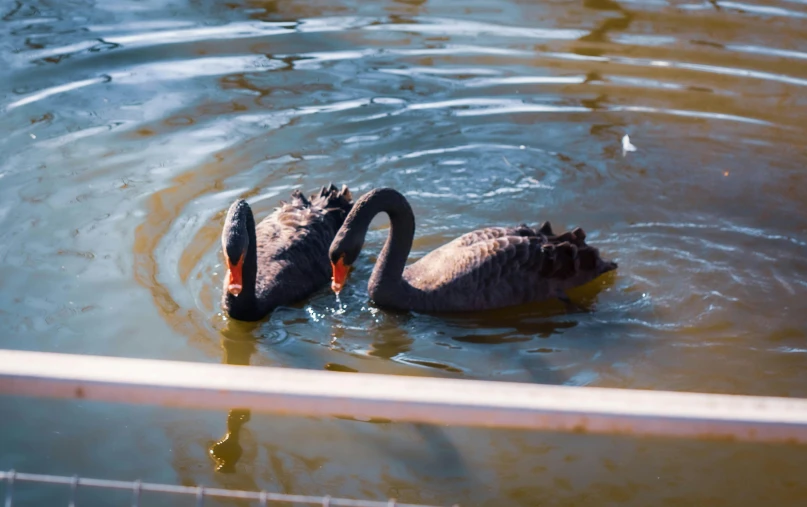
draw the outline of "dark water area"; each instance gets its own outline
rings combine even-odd
[[[804,0],[708,1],[393,1],[39,1],[0,1],[0,348],[70,353],[551,384],[807,397],[807,4]],[[473,506],[798,506],[807,504],[807,455],[802,447],[454,428],[376,421],[232,414],[101,403],[0,398],[0,468],[18,471],[361,498]],[[418,221],[413,260],[470,229],[550,220],[556,228],[584,227],[588,242],[619,263],[619,270],[572,294],[594,311],[572,314],[556,302],[459,317],[386,312],[368,303],[366,282],[389,227],[386,218],[375,219],[362,256],[339,303],[327,289],[254,325],[229,321],[218,306],[224,270],[219,237],[226,209],[235,198],[247,198],[260,219],[297,188],[309,194],[328,182],[348,185],[356,196],[374,187],[392,186],[406,194]],[[20,506],[66,501],[65,488],[19,486]],[[125,504],[128,497],[84,492],[79,505]],[[178,499],[154,496],[154,505],[179,505]],[[637,150],[623,150],[625,134]]]

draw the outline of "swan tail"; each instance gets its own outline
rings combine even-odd
[[[299,189],[295,189],[291,194],[291,203],[296,207],[305,208],[310,207],[311,203]]]
[[[353,202],[353,198],[351,193],[347,186],[343,185],[340,189],[331,183],[328,185],[322,187],[318,193],[311,196],[311,201],[319,200],[323,208],[334,208],[341,209],[347,212],[351,209]]]
[[[609,271],[617,269],[617,263],[602,258],[598,249],[585,243],[586,233],[579,227],[561,234],[553,235],[550,223],[545,221],[540,227],[535,229],[538,235],[542,237],[543,243],[541,247],[544,254],[541,269],[542,275],[555,278],[564,279],[577,275],[588,274],[595,278]]]

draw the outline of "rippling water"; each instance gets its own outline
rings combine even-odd
[[[538,2],[479,0],[325,1],[76,1],[0,2],[0,323],[3,348],[525,382],[807,397],[807,151],[803,145],[807,131],[807,3],[802,0],[739,2],[628,1]],[[5,399],[1,402],[0,468],[307,493],[474,505],[804,505],[804,452],[788,447],[478,430],[338,419],[280,418],[255,414],[242,426],[233,412],[230,440],[207,451],[227,430],[227,414],[83,403]],[[362,258],[340,303],[326,290],[257,324],[229,322],[218,306],[223,270],[218,240],[225,211],[235,197],[247,198],[261,218],[297,187],[308,193],[329,182],[349,185],[356,196],[377,185],[403,190],[417,214],[414,259],[471,228],[548,220],[558,227],[579,227],[620,269],[574,294],[595,311],[572,315],[554,302],[457,319],[380,311],[367,303],[366,281],[387,231],[386,219],[375,220]],[[33,505],[58,497],[58,490],[21,488]],[[626,134],[637,151],[622,150]]]

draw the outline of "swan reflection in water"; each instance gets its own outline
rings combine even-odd
[[[236,464],[243,454],[243,449],[240,443],[241,429],[251,418],[251,410],[242,408],[233,408],[228,411],[227,424],[227,430],[223,437],[209,447],[208,452],[215,465],[215,471],[225,473],[234,473]],[[229,321],[227,327],[222,333],[223,364],[248,366],[252,355],[256,350],[257,343],[252,334],[244,331],[244,327],[257,327],[257,324],[250,323]]]
[[[450,324],[455,330],[451,337],[451,342],[487,344],[492,346],[541,337],[545,338],[577,325],[575,313],[556,301],[547,301],[462,316],[446,314],[431,317]],[[208,448],[209,456],[213,460],[215,471],[223,473],[235,473],[237,464],[243,453],[240,438],[243,427],[251,418],[251,410],[242,408],[232,408],[227,414],[227,428],[225,434]],[[226,327],[222,332],[221,343],[223,354],[222,362],[226,364],[248,366],[252,356],[257,350],[257,342],[254,332],[259,323],[229,320]],[[389,360],[407,350],[412,339],[403,339],[396,333],[382,333],[374,341],[370,355]],[[599,294],[613,285],[614,279],[612,272],[601,279],[570,291],[570,295],[584,308],[591,308],[595,306]],[[546,372],[539,375],[522,357],[522,366],[531,373],[532,380],[541,383],[562,384],[566,380]],[[324,368],[330,371],[355,372],[357,370],[335,363],[327,363]],[[450,371],[462,372],[432,360],[426,364],[416,361],[405,361]],[[392,422],[387,419],[362,420],[371,423]],[[554,319],[562,315],[567,317],[559,321]],[[340,419],[354,419],[342,415]]]
[[[222,307],[230,319],[222,335],[223,360],[225,364],[248,365],[256,347],[253,332],[256,326],[248,323],[259,321],[280,305],[300,301],[327,284],[329,267],[327,249],[352,204],[352,196],[346,185],[339,189],[329,183],[307,199],[298,188],[292,194],[290,202],[284,202],[256,225],[252,210],[246,201],[238,199],[229,207],[221,235],[222,247],[227,269],[222,297]],[[241,428],[251,417],[250,410],[235,408],[230,410],[227,423],[228,430],[224,437],[210,447],[209,452],[216,465],[216,471],[232,472],[242,452],[239,440]]]

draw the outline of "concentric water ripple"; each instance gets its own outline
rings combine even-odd
[[[7,2],[0,13],[0,108],[3,112],[0,169],[0,310],[4,347],[306,368],[563,384],[802,396],[806,395],[807,183],[804,170],[807,99],[807,4],[801,1],[709,2],[587,0],[581,3],[470,2],[461,7],[446,1],[330,2],[151,2]],[[219,307],[223,271],[219,239],[224,213],[234,198],[247,198],[260,218],[297,188],[309,193],[330,182],[348,185],[356,196],[378,185],[399,188],[412,203],[418,224],[412,259],[475,227],[549,221],[557,228],[583,226],[590,242],[619,263],[618,271],[572,294],[590,313],[569,313],[556,301],[459,318],[381,311],[368,302],[366,283],[387,230],[386,218],[375,220],[351,283],[338,301],[328,289],[252,325],[229,321]],[[573,439],[547,445],[543,436],[444,434],[406,425],[362,424],[346,416],[341,422],[249,422],[235,487],[271,486],[292,491],[485,505],[570,503],[576,505],[709,503],[713,497],[698,468],[724,467],[751,484],[728,454],[691,463],[687,449],[665,448],[658,454],[668,477],[662,494],[640,458],[613,458],[612,443],[592,443],[578,453]],[[173,419],[138,427],[156,457],[165,448],[177,449],[153,462],[186,483],[222,481],[197,470],[222,417],[201,420]],[[760,496],[786,506],[803,490],[764,484]],[[730,505],[750,505],[752,497],[727,487],[722,496]],[[583,474],[573,465],[581,453],[619,464],[588,463]],[[638,481],[635,489],[608,475],[613,467]],[[377,466],[397,455],[404,466]],[[622,151],[625,134],[637,151]],[[777,468],[784,477],[796,465]]]

